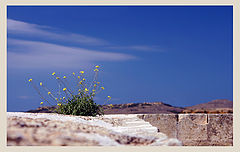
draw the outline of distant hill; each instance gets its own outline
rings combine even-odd
[[[225,99],[217,99],[219,100],[214,100],[209,102],[196,105],[195,106],[185,107],[185,110],[181,112],[186,113],[193,113],[191,112],[196,113],[232,113],[233,111],[233,102],[229,100]]]
[[[232,113],[233,102],[228,100],[222,99],[217,99],[219,100],[215,100],[205,103],[199,104],[194,106],[186,107],[175,107],[165,103],[161,102],[154,102],[136,103],[118,104],[110,105],[106,105],[102,106],[105,114],[162,114],[160,113],[168,114],[189,113]],[[26,112],[39,113],[47,113],[51,112],[45,107],[40,107],[42,108],[38,108],[35,110],[30,110]],[[56,107],[50,107],[50,109],[54,109]]]
[[[156,102],[148,103],[144,102],[146,103],[136,103],[120,104],[116,104],[111,107],[110,105],[106,106],[104,106],[104,113],[107,114],[155,114],[164,113],[168,114],[173,113],[179,113],[184,110],[184,108],[171,106],[171,105],[163,103],[164,102]]]
[[[221,108],[233,108],[233,102],[229,100],[225,99],[217,99],[219,100],[214,100],[209,102],[200,104],[194,106],[188,107],[184,107],[187,109],[206,109]]]

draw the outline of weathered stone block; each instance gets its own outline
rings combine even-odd
[[[207,131],[207,127],[208,119],[207,114],[179,114],[178,129],[178,133],[177,138],[184,143],[182,144],[185,145],[204,145],[204,144],[208,139]]]
[[[210,143],[208,144],[213,145],[230,145],[231,147],[233,140],[233,115],[231,114],[209,114],[208,117],[208,123],[209,121],[208,128],[208,139]]]
[[[178,115],[176,114],[146,114],[142,115],[139,115],[140,118],[148,122],[152,125],[158,128],[158,131],[163,133],[167,135],[168,137],[172,138],[176,138],[177,136],[177,119]]]
[[[177,114],[179,115],[171,114],[151,114],[139,115],[139,117],[143,119],[159,129],[159,131],[164,133],[170,137],[174,137],[178,139],[186,146],[233,146],[233,114],[204,114],[200,113],[198,114]]]

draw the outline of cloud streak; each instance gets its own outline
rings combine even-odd
[[[101,49],[110,50],[123,50],[130,51],[128,50],[144,51],[161,51],[158,46],[136,45],[122,46],[114,45],[107,41],[102,39],[97,38],[84,35],[67,32],[63,32],[56,29],[52,27],[29,23],[11,19],[7,19],[8,41],[8,68],[42,68],[46,69],[51,68],[75,68],[81,66],[85,66],[99,62],[104,61],[108,62],[117,61],[124,61],[137,59],[137,57],[129,54],[112,52],[108,52],[101,51]],[[76,47],[66,46],[70,44],[80,44],[98,46],[100,47],[97,49],[88,49],[80,47]],[[26,40],[19,40],[23,38]],[[11,38],[13,35],[15,38]],[[46,42],[43,42],[43,38]]]
[[[23,100],[27,99],[31,99],[33,97],[25,95],[24,95],[22,96],[18,96],[18,99],[23,99]]]
[[[21,21],[11,19],[7,19],[7,27],[8,33],[11,37],[11,35],[32,38],[42,38],[45,40],[51,40],[70,43],[74,43],[87,45],[96,46],[104,46],[104,48],[115,50],[124,50],[143,51],[162,51],[158,46],[138,45],[122,46],[114,45],[107,41],[102,39],[84,35],[67,32],[62,32],[62,30],[58,30],[52,27],[35,24],[33,24]]]
[[[130,55],[121,53],[103,52],[75,47],[70,47],[49,43],[36,41],[32,41],[13,39],[8,38],[8,67],[13,68],[45,68],[43,69],[51,68],[69,68],[69,67],[73,68],[96,62],[103,61],[124,61],[136,59],[137,57]]]
[[[72,42],[90,45],[107,45],[108,43],[107,41],[100,39],[92,37],[79,34],[74,34],[74,33],[55,31],[57,30],[51,27],[34,24],[29,23],[15,20],[11,19],[7,19],[7,26],[8,34],[20,35],[30,37],[42,37],[46,39],[59,40],[59,41]]]
[[[164,51],[157,46],[153,46],[139,45],[133,45],[131,46],[111,46],[107,47],[108,49],[123,50],[129,50],[144,51],[155,51],[162,52]]]

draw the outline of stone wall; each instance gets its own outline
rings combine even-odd
[[[169,138],[164,134],[158,131],[157,127],[152,126],[150,123],[143,120],[139,118],[136,114],[126,115],[125,114],[119,115],[106,115],[98,117],[64,115],[52,113],[34,113],[12,112],[7,112],[7,145],[10,146],[125,146],[123,145],[132,146],[180,146],[183,144],[175,138]]]
[[[169,137],[176,138],[182,141],[183,145],[188,146],[233,146],[233,114],[141,114],[143,115],[138,115],[138,117],[148,122],[152,125],[158,128],[159,132],[165,133]]]

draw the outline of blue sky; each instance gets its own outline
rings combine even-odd
[[[52,72],[70,77],[71,73],[84,70],[88,79],[92,79],[94,66],[99,64],[101,68],[99,79],[106,90],[96,96],[95,101],[100,104],[104,103],[108,94],[112,96],[111,104],[135,102],[152,102],[161,101],[176,106],[189,106],[217,99],[227,99],[232,100],[233,88],[233,45],[232,32],[233,28],[232,7],[228,6],[159,6],[138,7],[126,6],[93,7],[87,6],[57,7],[35,7],[31,6],[25,7],[8,6],[7,13],[8,43],[7,47],[8,81],[7,111],[24,111],[39,107],[40,99],[36,92],[27,81],[31,77],[36,84],[41,81],[54,91],[58,86],[51,74]]]

